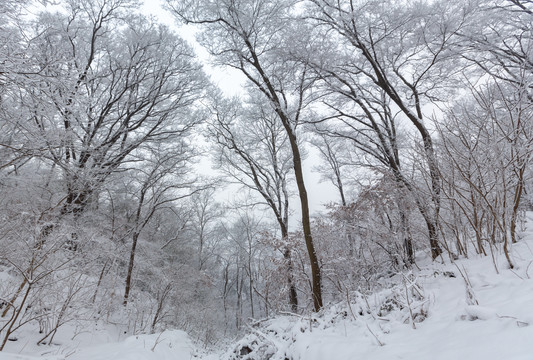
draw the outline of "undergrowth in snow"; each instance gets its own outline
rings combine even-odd
[[[209,354],[200,351],[182,331],[168,331],[153,335],[141,335],[124,338],[116,328],[93,329],[72,338],[68,328],[62,329],[55,344],[48,346],[27,345],[31,342],[22,338],[8,344],[7,351],[0,353],[0,360],[24,360],[40,357],[50,360],[68,359],[79,360],[96,360],[103,359],[130,360],[202,359],[207,360],[295,360],[362,359],[373,360],[398,359],[421,360],[477,359],[492,360],[508,359],[519,360],[533,359],[533,241],[533,213],[528,213],[528,228],[523,232],[521,241],[512,247],[512,256],[515,268],[509,269],[503,254],[495,253],[494,258],[473,255],[468,259],[453,260],[442,258],[434,262],[426,258],[417,259],[418,268],[382,280],[382,290],[372,293],[359,292],[346,294],[346,301],[328,305],[321,313],[309,315],[286,314],[270,319],[259,320],[250,324],[246,335],[225,350]]]

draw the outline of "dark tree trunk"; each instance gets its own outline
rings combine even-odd
[[[312,290],[314,310],[318,312],[323,306],[321,286],[321,272],[312,237],[309,210],[308,198],[303,176],[303,173],[301,157],[296,139],[292,129],[288,123],[284,121],[284,125],[288,133],[293,155],[293,161],[296,180],[300,199],[302,215],[302,224],[306,246],[311,265],[312,281]]]
[[[432,220],[426,219],[426,224],[428,229],[430,246],[431,248],[432,260],[436,259],[442,252],[442,250],[439,245],[438,240],[438,235],[436,225]]]
[[[138,233],[134,233],[132,239],[132,246],[130,252],[130,257],[125,285],[125,291],[124,295],[123,304],[125,306],[127,305],[131,288],[132,274],[134,265],[136,250],[138,239],[139,234]]]

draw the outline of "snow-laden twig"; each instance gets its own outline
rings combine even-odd
[[[158,335],[152,348],[151,349],[152,353],[153,351],[154,353],[155,349],[160,342],[164,340],[165,339],[161,339],[160,341],[161,336],[163,335],[164,331],[162,332]]]
[[[527,278],[530,279],[529,273],[529,269],[531,265],[533,262],[533,261],[530,261],[527,267],[526,266],[526,270],[525,273]]]
[[[458,265],[454,262],[454,264],[463,278],[465,283],[465,288],[466,292],[467,302],[470,305],[479,305],[479,303],[476,297],[471,283],[468,277],[468,275],[463,265],[463,268],[464,272],[460,269]]]
[[[413,310],[412,312],[411,302],[409,297],[407,283],[404,281],[405,292],[407,305],[409,310],[411,322],[412,328],[416,330],[416,326],[414,321]]]
[[[369,323],[365,323],[366,326],[369,331],[374,337],[378,343],[379,346],[383,346],[386,344],[382,342],[370,328],[368,324]]]

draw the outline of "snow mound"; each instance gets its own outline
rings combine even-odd
[[[498,316],[495,310],[491,308],[474,305],[470,305],[465,308],[469,320],[487,320],[492,319],[498,317]]]

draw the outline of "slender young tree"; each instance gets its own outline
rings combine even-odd
[[[323,132],[317,131],[317,135],[311,142],[319,152],[320,156],[325,164],[324,166],[318,166],[315,168],[322,176],[323,180],[328,180],[337,190],[343,207],[347,206],[345,183],[345,175],[344,173],[347,162],[343,158],[344,147],[347,142],[337,141],[332,137],[327,135]]]
[[[131,289],[133,270],[137,253],[137,247],[142,232],[158,212],[172,208],[173,203],[188,197],[199,190],[194,189],[197,180],[188,176],[190,165],[194,153],[183,144],[179,146],[175,144],[172,149],[163,147],[147,149],[139,153],[139,168],[131,170],[133,180],[128,185],[130,191],[134,189],[133,199],[134,206],[131,218],[131,246],[127,271],[123,301],[123,305],[127,305]]]
[[[220,239],[221,223],[224,217],[225,207],[214,199],[217,189],[215,188],[210,188],[192,195],[190,201],[192,207],[190,223],[188,227],[189,230],[197,240],[197,255],[198,271],[206,270],[207,266],[211,259],[216,257],[216,246]]]

